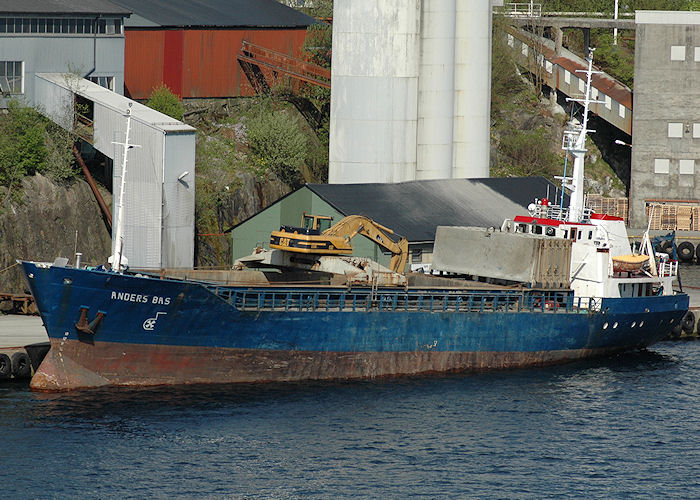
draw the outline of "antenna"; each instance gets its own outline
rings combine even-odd
[[[131,113],[132,103],[129,103],[125,115],[127,119],[125,138],[124,143],[114,142],[112,144],[123,145],[122,166],[121,173],[120,192],[117,205],[118,210],[116,219],[114,243],[115,253],[110,257],[109,261],[113,270],[120,273],[127,265],[127,260],[123,255],[123,226],[124,198],[127,169],[127,159],[128,151],[132,148],[141,146],[129,144],[129,139],[131,123]]]

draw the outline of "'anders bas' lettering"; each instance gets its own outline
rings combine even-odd
[[[138,294],[125,292],[121,292],[111,291],[111,300],[118,300],[139,303],[149,303],[161,305],[169,305],[171,301],[170,297],[151,296],[142,294]]]

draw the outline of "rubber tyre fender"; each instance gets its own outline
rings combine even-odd
[[[12,371],[12,367],[10,359],[8,355],[0,352],[0,379],[6,379],[10,378]]]
[[[30,360],[28,356],[25,352],[17,352],[12,355],[12,373],[15,378],[28,378],[31,374],[31,365]]]
[[[667,253],[671,258],[673,253],[672,249],[673,245],[674,244],[670,241],[666,240],[667,241],[663,241],[660,245],[662,254],[663,253]]]
[[[685,242],[680,243],[677,248],[679,261],[680,260],[684,262],[688,262],[692,261],[695,254],[695,249],[691,242],[683,241]]]
[[[681,337],[682,331],[681,323],[680,322],[676,324],[675,324],[671,330],[671,331],[668,338],[676,340]]]
[[[695,255],[697,260],[698,264],[700,264],[700,242],[696,247]]]
[[[681,327],[682,331],[688,334],[692,334],[695,328],[695,317],[693,311],[688,311],[681,321]]]

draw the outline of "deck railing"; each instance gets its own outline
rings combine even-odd
[[[327,291],[245,290],[217,287],[212,291],[241,311],[331,312],[393,311],[441,313],[439,312],[474,312],[478,313],[495,312],[535,312],[560,313],[585,312],[600,309],[600,300],[581,297],[575,297],[568,292],[520,293],[507,292],[503,293],[493,292],[462,293],[383,291],[362,290],[358,291]]]

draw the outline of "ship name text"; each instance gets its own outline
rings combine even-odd
[[[170,297],[151,296],[143,294],[137,294],[133,293],[112,291],[111,294],[111,300],[119,300],[128,302],[143,303],[149,303],[161,305],[169,305],[171,301]]]

